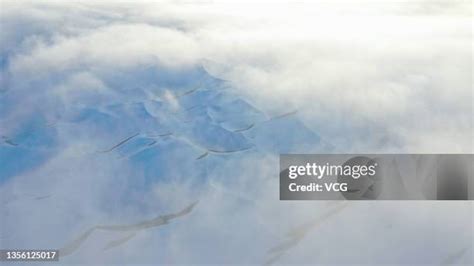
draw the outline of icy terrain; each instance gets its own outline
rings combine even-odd
[[[200,193],[223,193],[230,197],[234,197],[233,204],[256,204],[256,200],[239,194],[248,188],[250,195],[260,188],[254,187],[232,189],[240,180],[243,173],[250,174],[254,169],[244,169],[252,166],[256,168],[255,176],[249,176],[245,182],[265,183],[277,180],[278,173],[276,168],[265,164],[265,158],[274,164],[279,153],[306,153],[331,151],[331,146],[322,142],[318,135],[300,121],[295,110],[280,114],[268,114],[261,111],[244,98],[227,82],[211,76],[201,65],[189,69],[176,71],[151,67],[139,70],[139,75],[148,75],[141,82],[116,84],[103,81],[113,91],[102,91],[84,84],[76,84],[81,92],[76,99],[68,93],[67,105],[47,89],[34,95],[40,102],[23,109],[12,103],[22,103],[23,89],[3,91],[2,96],[3,120],[13,119],[16,112],[22,112],[15,119],[14,127],[3,129],[0,156],[3,165],[1,173],[3,225],[7,246],[24,247],[42,245],[59,248],[78,232],[49,236],[50,231],[41,227],[56,227],[51,221],[58,218],[67,220],[70,229],[83,227],[96,219],[99,224],[101,218],[88,216],[86,211],[100,211],[103,218],[112,215],[117,222],[125,218],[132,221],[146,215],[155,215],[167,209],[166,204],[177,199],[157,198],[163,196],[155,192],[171,186],[176,190],[194,193],[177,200],[183,206],[197,200],[207,206],[209,199],[200,201]],[[9,235],[10,227],[22,228],[22,215],[41,215],[43,208],[50,208],[51,216],[44,217],[45,221],[16,232],[28,237],[28,241],[21,242],[22,237]],[[97,201],[91,203],[96,210],[81,210],[78,201],[82,201],[82,194],[94,193]],[[15,211],[16,206],[23,203],[31,207]],[[259,170],[273,168],[271,172],[262,175]],[[41,101],[52,103],[43,106]],[[134,72],[128,75],[138,75]]]

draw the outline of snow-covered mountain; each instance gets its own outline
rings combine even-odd
[[[146,172],[146,179],[150,182],[168,178],[171,172],[177,178],[206,180],[206,174],[196,170],[204,168],[215,157],[239,157],[251,153],[259,153],[268,154],[326,152],[330,150],[330,146],[321,142],[320,137],[300,121],[296,109],[282,114],[265,114],[237,92],[230,83],[211,76],[202,66],[197,67],[179,73],[152,68],[146,69],[147,81],[140,84],[126,83],[113,88],[115,82],[105,83],[113,90],[104,92],[87,84],[78,84],[70,90],[78,91],[66,94],[67,104],[60,101],[44,108],[39,101],[37,106],[28,106],[14,128],[3,128],[0,154],[6,168],[1,171],[1,179],[3,183],[9,179],[24,172],[33,170],[55,155],[78,144],[85,147],[82,156],[95,157],[106,157],[110,160],[119,160],[137,170]],[[14,99],[20,100],[23,91],[8,90],[2,94],[2,102],[7,103]],[[19,104],[6,104],[1,119],[5,120],[12,119],[9,114],[14,114]],[[58,95],[46,88],[38,98],[54,102]]]

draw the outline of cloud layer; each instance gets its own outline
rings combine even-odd
[[[469,1],[406,1],[388,2],[346,1],[299,3],[135,3],[47,3],[2,1],[0,41],[0,131],[3,142],[0,147],[1,234],[0,248],[59,248],[85,229],[98,224],[130,224],[180,210],[199,198],[199,203],[189,215],[162,227],[138,234],[122,246],[102,252],[103,244],[125,236],[107,232],[93,235],[76,254],[64,258],[64,262],[95,263],[227,263],[262,264],[273,256],[267,252],[287,240],[292,229],[324,216],[337,206],[324,202],[283,202],[278,200],[278,153],[357,152],[472,153],[472,16]],[[309,231],[277,259],[274,263],[369,264],[438,264],[467,247],[469,252],[454,259],[461,262],[472,262],[472,204],[443,202],[379,202],[375,203],[353,203]]]

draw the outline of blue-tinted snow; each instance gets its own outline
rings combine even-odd
[[[212,77],[201,66],[180,71],[162,67],[139,67],[123,74],[117,79],[117,73],[102,73],[102,81],[114,90],[114,97],[96,97],[95,102],[86,97],[80,97],[67,105],[61,104],[53,105],[48,108],[33,109],[28,116],[23,115],[16,129],[2,129],[2,134],[6,136],[0,147],[0,155],[3,163],[0,180],[5,181],[25,171],[31,170],[46,162],[53,152],[57,152],[78,143],[87,142],[89,151],[82,156],[109,156],[111,160],[120,160],[137,171],[144,173],[145,180],[137,180],[137,187],[169,178],[199,180],[206,179],[205,168],[212,164],[213,157],[231,158],[239,158],[239,153],[260,153],[317,152],[323,149],[318,135],[302,123],[296,115],[281,118],[269,119],[276,114],[266,114],[240,95],[225,81]],[[2,105],[1,119],[10,119],[9,113],[17,107],[11,104]],[[16,93],[20,94],[23,89],[1,94],[0,101],[4,102],[8,99],[19,99]],[[54,94],[45,89],[37,93],[41,99],[54,101]],[[9,145],[6,138],[19,146]],[[176,167],[178,161],[184,167]],[[51,118],[55,121],[48,121],[44,117]],[[172,96],[165,98],[166,93]],[[107,155],[100,153],[106,151]]]

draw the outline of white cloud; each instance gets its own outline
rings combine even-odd
[[[40,109],[54,118],[74,111],[77,103],[90,107],[100,106],[101,116],[117,103],[125,102],[130,110],[140,112],[138,101],[145,101],[160,114],[161,102],[151,102],[161,96],[176,111],[182,110],[176,92],[154,81],[168,78],[171,72],[181,81],[194,78],[187,70],[201,64],[213,75],[228,80],[233,89],[261,110],[271,113],[284,113],[298,108],[298,117],[341,152],[472,152],[472,20],[468,1],[400,1],[387,3],[362,1],[318,1],[311,3],[247,4],[233,3],[176,4],[162,3],[50,3],[42,4],[2,2],[1,23],[7,29],[0,35],[2,63],[1,83],[9,87],[0,102],[7,104],[9,111],[0,116],[1,126],[8,134]],[[197,186],[192,179],[176,178],[184,166],[195,165],[179,147],[171,152],[176,173],[144,192],[130,191],[131,185],[146,184],[145,169],[130,169],[125,160],[97,152],[97,147],[113,146],[124,135],[131,136],[135,121],[128,121],[123,128],[106,137],[90,125],[78,132],[66,122],[59,134],[60,143],[47,162],[0,185],[1,195],[51,192],[63,207],[37,209],[27,214],[32,202],[15,202],[0,209],[7,219],[3,227],[18,233],[17,237],[1,244],[36,245],[40,236],[53,246],[63,243],[82,229],[96,223],[134,221],[181,208],[197,196],[201,200],[195,212],[179,221],[138,236],[124,247],[106,254],[97,251],[103,238],[93,239],[76,260],[99,263],[116,261],[150,262],[158,258],[165,263],[211,262],[221,264],[228,262],[259,263],[265,259],[267,249],[279,242],[286,231],[323,213],[327,204],[318,202],[278,202],[277,159],[275,154],[256,154],[216,159],[206,168],[207,179]],[[339,217],[312,233],[282,259],[283,264],[320,260],[328,263],[337,259],[337,251],[345,251],[346,257],[357,260],[371,258],[398,262],[415,258],[406,250],[414,250],[427,260],[440,261],[449,253],[472,240],[472,204],[395,202],[380,202],[376,204],[355,203]],[[149,164],[158,164],[154,171],[170,165],[159,165],[159,157],[151,153]],[[169,147],[170,143],[160,139],[160,148]],[[150,66],[158,68],[143,76]],[[437,247],[447,252],[432,253]],[[31,243],[31,234],[38,237]],[[314,246],[322,251],[315,254]]]
[[[386,151],[425,152],[472,152],[472,87],[472,49],[471,17],[465,15],[466,1],[444,2],[421,1],[417,2],[382,3],[336,2],[331,4],[317,2],[302,4],[260,4],[228,3],[179,5],[144,3],[112,6],[104,19],[112,21],[119,17],[115,23],[84,23],[86,13],[104,14],[104,9],[92,4],[80,5],[76,24],[69,25],[50,41],[42,41],[11,59],[10,66],[11,75],[32,81],[45,75],[56,75],[72,69],[85,67],[97,71],[107,68],[122,70],[140,65],[161,64],[178,68],[200,63],[202,59],[210,60],[206,67],[217,75],[231,81],[236,88],[242,89],[260,103],[261,108],[283,109],[289,105],[300,109],[307,123],[332,142],[345,149],[363,152],[382,150]],[[42,8],[34,8],[50,21],[63,21],[57,10],[51,18]],[[63,33],[82,27],[77,25],[86,25],[77,35]]]

